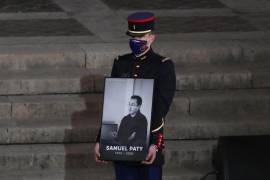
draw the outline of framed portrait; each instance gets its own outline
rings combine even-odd
[[[106,78],[105,83],[103,108],[100,143],[100,152],[102,160],[113,161],[144,161],[148,151],[150,132],[151,118],[153,97],[154,79],[143,79],[121,78]]]

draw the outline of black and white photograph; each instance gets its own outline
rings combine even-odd
[[[140,161],[145,159],[148,149],[151,120],[154,79],[143,79],[121,78],[106,78],[105,81],[104,99],[101,132],[100,146],[101,159],[105,160],[136,161]]]

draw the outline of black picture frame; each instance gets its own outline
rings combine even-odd
[[[100,144],[100,159],[108,161],[140,161],[145,160],[148,150],[149,144],[152,109],[154,88],[154,79],[113,78],[105,78],[104,94],[103,107]]]

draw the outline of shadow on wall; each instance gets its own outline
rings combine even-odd
[[[104,165],[100,165],[95,162],[94,157],[93,151],[94,151],[93,147],[98,130],[102,115],[102,106],[103,98],[102,94],[96,94],[99,96],[95,96],[95,94],[87,94],[87,92],[93,92],[97,93],[104,89],[101,87],[96,87],[94,84],[94,79],[100,78],[102,77],[95,77],[92,75],[81,78],[81,92],[80,96],[84,101],[85,110],[74,112],[71,117],[70,122],[71,127],[65,130],[64,146],[65,150],[65,169],[64,180],[81,180],[100,179],[101,173],[100,175],[97,171],[104,167]]]

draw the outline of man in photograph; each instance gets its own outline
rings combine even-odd
[[[150,144],[148,148],[148,153],[144,161],[140,162],[114,162],[114,165],[116,180],[162,180],[162,166],[164,163],[164,136],[163,132],[165,121],[165,117],[168,112],[174,96],[176,88],[176,80],[174,67],[174,63],[170,58],[164,57],[154,52],[151,45],[155,40],[154,27],[155,17],[153,13],[149,12],[136,12],[128,15],[128,29],[126,33],[129,37],[129,45],[132,52],[115,58],[111,74],[111,77],[116,78],[149,78],[154,79],[154,87],[153,102],[151,120],[150,141],[149,139]],[[101,162],[100,157],[99,145],[100,139],[100,132],[97,137],[94,150],[96,162]]]
[[[117,141],[119,145],[123,145],[130,146],[130,145],[135,146],[145,146],[146,142],[147,134],[147,120],[145,116],[140,112],[140,110],[142,103],[142,99],[140,96],[134,95],[130,98],[129,105],[129,114],[124,117],[121,121],[118,131],[117,136]]]

